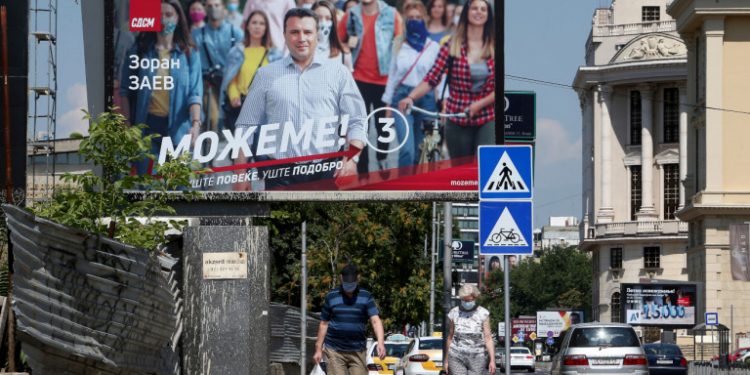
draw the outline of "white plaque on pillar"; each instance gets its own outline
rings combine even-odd
[[[247,279],[247,252],[217,252],[215,253],[203,253],[203,264],[202,269],[203,275],[203,279]]]

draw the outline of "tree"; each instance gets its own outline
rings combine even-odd
[[[510,278],[511,308],[511,316],[528,315],[535,315],[537,311],[552,308],[584,310],[588,317],[591,311],[592,275],[592,270],[589,256],[574,247],[557,247],[544,253],[538,260],[531,258],[526,258],[511,270]],[[490,310],[493,327],[500,321],[504,320],[504,302],[503,295],[504,275],[502,270],[497,270],[490,274],[485,284],[480,303]]]
[[[308,294],[308,307],[313,311],[319,311],[328,292],[339,285],[339,271],[346,263],[351,262],[358,266],[361,277],[360,284],[375,296],[386,330],[398,330],[406,324],[417,324],[426,319],[429,312],[429,256],[425,251],[425,240],[430,227],[431,204],[423,203],[381,203],[373,204],[351,203],[324,203],[280,203],[272,208],[271,217],[265,223],[269,228],[273,261],[272,268],[272,300],[292,305],[298,305],[300,300],[300,227],[302,220],[307,220]]]
[[[89,171],[82,174],[65,173],[61,179],[71,185],[60,190],[49,200],[33,206],[32,210],[38,215],[72,227],[104,235],[138,247],[153,249],[165,241],[165,233],[169,226],[180,228],[181,222],[154,222],[149,220],[152,216],[174,214],[174,209],[167,204],[167,191],[174,191],[189,185],[190,178],[195,176],[197,165],[189,162],[187,154],[156,167],[156,175],[130,175],[131,165],[135,162],[147,157],[152,159],[156,157],[150,153],[152,139],[159,135],[142,136],[142,131],[147,125],[128,126],[122,115],[111,108],[109,112],[104,112],[94,119],[87,112],[84,119],[90,121],[89,136],[85,137],[78,133],[72,133],[71,138],[81,140],[79,151],[85,161],[89,161],[101,170],[100,174]],[[125,191],[138,188],[147,192],[141,201],[133,201]],[[193,193],[183,192],[187,198]],[[143,223],[136,218],[147,218]]]

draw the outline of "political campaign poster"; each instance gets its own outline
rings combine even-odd
[[[655,326],[672,326],[691,327],[695,325],[696,319],[697,284],[632,284],[622,283],[621,288],[621,296],[622,316],[626,318],[625,322],[632,325]]]
[[[542,338],[553,337],[559,337],[561,332],[569,328],[573,325],[584,322],[584,311],[574,311],[560,310],[558,311],[537,311],[537,336]]]
[[[146,124],[145,134],[159,134],[150,151],[155,157],[133,165],[133,174],[157,173],[160,164],[187,153],[207,171],[191,181],[189,188],[195,191],[341,191],[404,192],[472,192],[477,190],[476,145],[495,144],[494,130],[476,133],[473,147],[466,147],[467,137],[451,136],[456,130],[494,126],[494,103],[482,97],[494,97],[494,78],[490,75],[478,89],[459,97],[449,88],[446,103],[447,112],[455,114],[450,119],[434,117],[445,69],[431,69],[418,81],[428,82],[431,89],[421,98],[404,107],[402,102],[415,96],[401,91],[399,80],[390,80],[381,70],[382,85],[362,84],[360,72],[373,64],[359,66],[355,55],[350,67],[329,53],[328,33],[300,45],[283,29],[283,13],[260,15],[266,25],[263,33],[251,28],[252,11],[240,12],[242,24],[231,24],[222,1],[210,0],[200,12],[189,8],[186,1],[162,0],[156,12],[149,8],[156,2],[139,0],[114,0],[114,23],[112,85],[114,103],[131,124]],[[322,30],[297,7],[298,16],[288,18],[286,28],[311,28],[316,35]],[[438,45],[433,64],[446,64],[438,56]],[[495,66],[490,57],[487,66]],[[374,94],[372,86],[382,90]]]

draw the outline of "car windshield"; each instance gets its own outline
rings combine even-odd
[[[570,347],[621,347],[640,346],[638,339],[632,328],[626,327],[586,327],[573,330],[570,342]]]
[[[682,354],[679,347],[675,346],[655,345],[645,345],[644,348],[646,354],[653,355],[681,356]]]
[[[528,349],[524,348],[512,348],[511,350],[511,354],[529,354],[530,352]]]
[[[386,356],[393,357],[402,358],[404,355],[410,343],[385,343]],[[373,350],[372,354],[374,357],[377,353],[377,346],[373,346]]]
[[[442,340],[434,339],[430,339],[432,340],[420,340],[419,345],[419,350],[442,350]]]

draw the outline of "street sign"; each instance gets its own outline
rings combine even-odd
[[[500,255],[529,255],[533,253],[532,209],[532,202],[493,202],[479,201],[479,226],[480,254],[485,255],[491,254]]]
[[[546,341],[546,344],[549,345],[553,345],[554,343],[554,338],[551,336],[549,336]]]
[[[535,101],[536,97],[534,92],[505,92],[504,100],[504,114],[505,140],[517,140],[534,141],[536,133],[536,103]]]
[[[455,239],[451,241],[452,256],[454,263],[474,263],[474,254],[475,242],[471,241],[457,240]],[[444,242],[442,239],[440,242],[438,260],[442,262],[443,256]]]
[[[719,324],[718,313],[716,312],[706,312],[705,315],[705,324],[708,326],[718,326]]]
[[[480,146],[478,159],[479,165],[479,200],[531,200],[533,196],[533,182],[532,149],[531,145],[509,145],[507,146]]]

